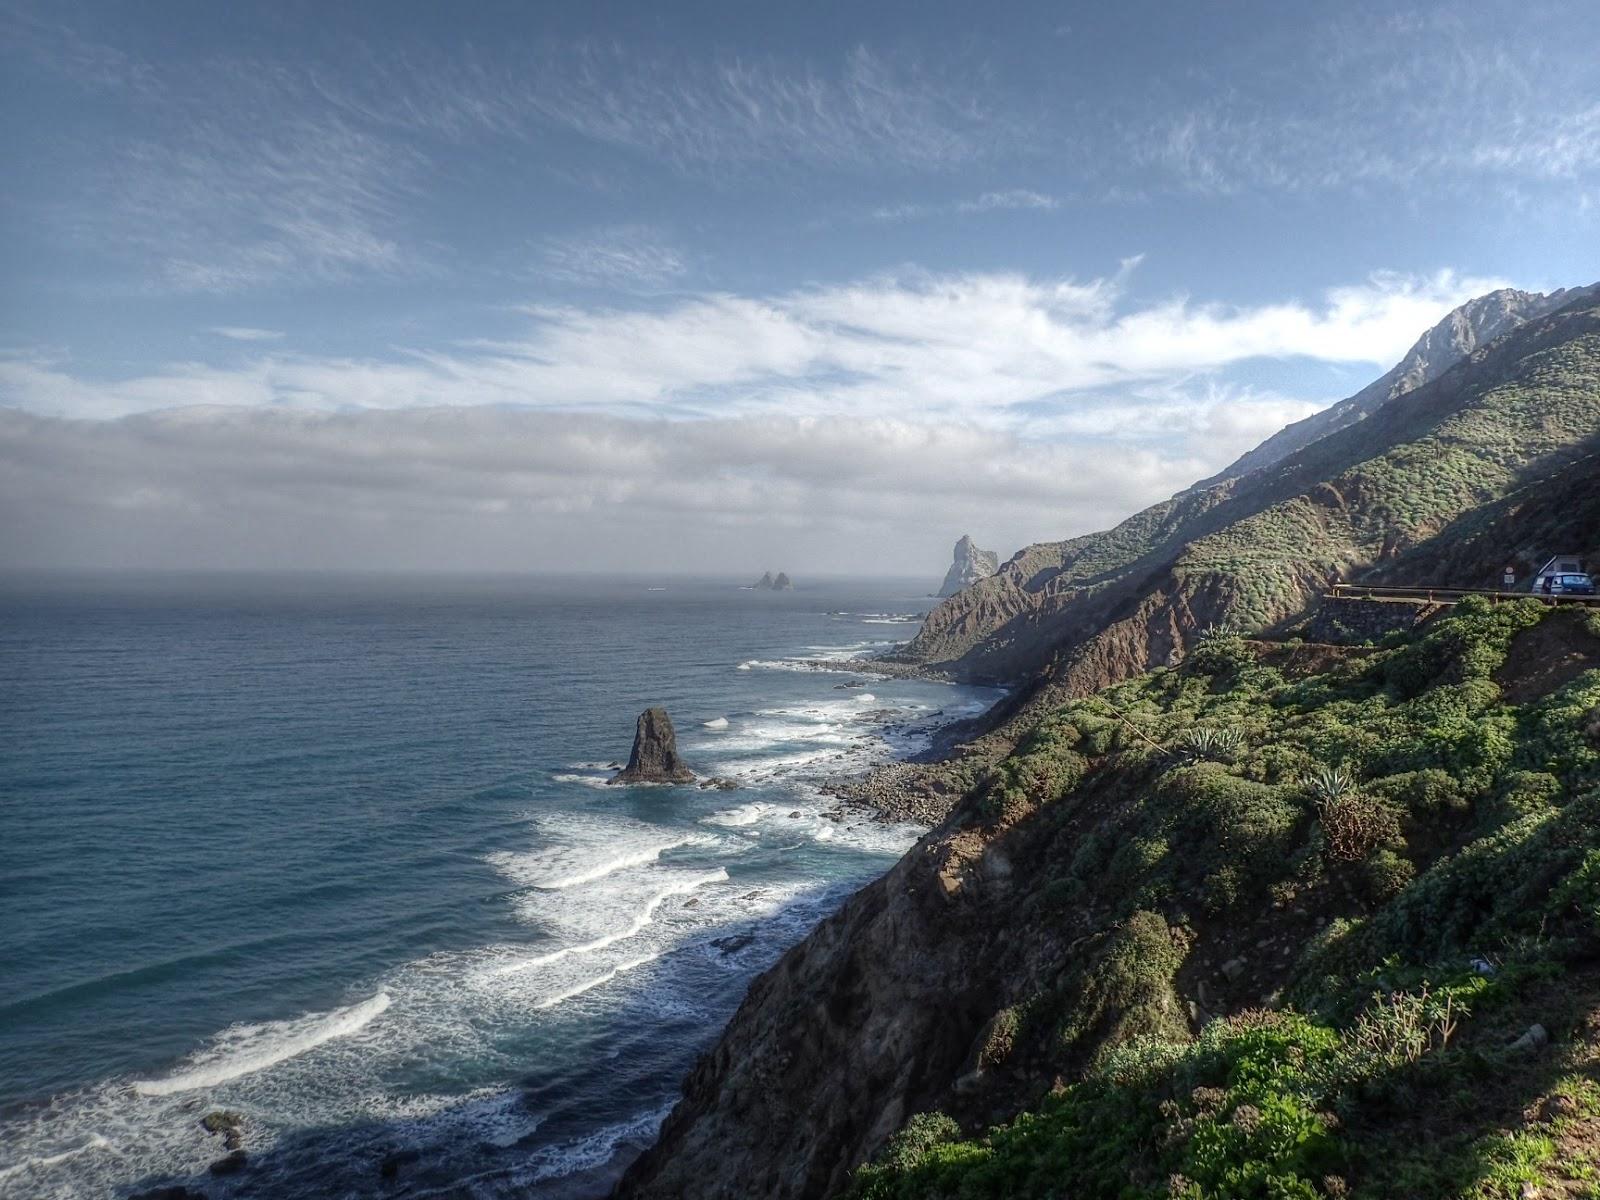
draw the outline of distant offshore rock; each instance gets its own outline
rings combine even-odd
[[[789,576],[784,572],[780,571],[775,578],[771,572],[764,573],[754,586],[756,590],[792,590],[793,584]]]
[[[667,711],[661,707],[651,707],[639,715],[631,754],[626,766],[609,780],[609,784],[661,783],[684,784],[693,783],[696,777],[681,760],[677,751],[675,731]]]
[[[977,548],[970,535],[963,535],[954,546],[953,561],[938,595],[942,597],[952,596],[972,584],[995,575],[999,567],[999,553]]]

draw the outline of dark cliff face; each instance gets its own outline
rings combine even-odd
[[[1002,835],[953,828],[926,838],[885,877],[868,886],[757,981],[715,1050],[697,1065],[654,1150],[636,1163],[617,1191],[617,1197],[711,1200],[794,1199],[834,1195],[846,1184],[850,1171],[910,1116],[926,1107],[950,1104],[954,1081],[964,1075],[988,1020],[1029,977],[1028,961],[1053,934],[1012,925],[1003,936],[1011,871]],[[964,1107],[1001,1114],[979,1087]]]

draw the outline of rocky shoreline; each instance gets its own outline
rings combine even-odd
[[[844,777],[826,782],[820,790],[840,801],[837,811],[842,815],[847,809],[866,809],[881,821],[936,826],[946,817],[962,793],[968,766],[965,762],[926,763],[897,761],[876,767],[862,777]]]
[[[960,798],[999,755],[998,751],[969,745],[968,736],[981,732],[981,718],[948,718],[939,723],[923,722],[913,723],[930,734],[930,746],[913,756],[877,765],[864,773],[843,774],[826,780],[819,790],[841,802],[830,814],[842,820],[850,810],[867,810],[884,823],[911,823],[933,828],[942,822]],[[892,678],[922,678],[946,681],[948,677],[912,664],[863,659],[826,663],[827,668]],[[904,730],[914,727],[910,722],[899,727]],[[839,687],[864,686],[854,682]]]

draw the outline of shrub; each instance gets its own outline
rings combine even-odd
[[[1482,597],[1468,597],[1457,604],[1449,617],[1436,623],[1423,638],[1383,656],[1380,665],[1382,675],[1401,697],[1415,697],[1437,684],[1489,678],[1504,661],[1511,639],[1519,632],[1539,622],[1549,610],[1535,599],[1493,606]]]
[[[1367,895],[1374,903],[1384,903],[1400,893],[1415,877],[1415,868],[1411,862],[1388,848],[1380,847],[1368,854],[1362,861],[1362,873]]]
[[[1376,992],[1344,1037],[1341,1049],[1342,1071],[1348,1075],[1367,1075],[1419,1060],[1424,1054],[1445,1048],[1468,1009],[1449,988],[1435,996],[1425,983],[1417,992]]]
[[[1135,912],[1112,936],[1104,953],[1078,985],[1058,1037],[1066,1048],[1081,1044],[1093,1033],[1100,1047],[1109,1048],[1139,1037],[1155,1037],[1167,1041],[1185,1041],[1189,1035],[1183,1005],[1174,988],[1174,978],[1183,960],[1183,951],[1172,941],[1165,917],[1143,910]]]
[[[960,1127],[952,1118],[942,1112],[935,1111],[915,1114],[905,1126],[891,1137],[878,1157],[878,1162],[892,1170],[905,1170],[912,1168],[935,1146],[957,1140],[961,1135]]]
[[[1255,663],[1255,657],[1238,631],[1228,624],[1213,624],[1199,634],[1185,664],[1200,673],[1216,677],[1232,676]]]

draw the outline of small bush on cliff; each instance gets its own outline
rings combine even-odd
[[[916,1114],[895,1134],[891,1137],[879,1157],[879,1161],[884,1167],[895,1170],[909,1170],[928,1157],[933,1148],[961,1139],[961,1128],[952,1118],[941,1112],[934,1111]]]
[[[1323,836],[1325,853],[1335,861],[1356,862],[1366,858],[1385,843],[1399,838],[1399,823],[1391,812],[1380,800],[1352,791],[1318,803],[1318,818]]]
[[[1112,936],[1103,954],[1065,998],[1066,1014],[1057,1036],[1068,1049],[1083,1045],[1091,1035],[1102,1050],[1139,1038],[1153,1037],[1168,1041],[1186,1040],[1188,1031],[1183,1005],[1173,985],[1184,955],[1170,935],[1165,919],[1152,911],[1136,911]]]
[[[1537,599],[1493,606],[1483,597],[1468,597],[1456,605],[1449,619],[1437,623],[1425,636],[1387,655],[1381,662],[1382,675],[1401,697],[1415,697],[1437,683],[1456,683],[1471,679],[1487,679],[1501,666],[1514,635],[1538,623],[1548,611]]]
[[[1228,625],[1214,625],[1208,627],[1199,634],[1185,664],[1193,670],[1209,676],[1222,677],[1230,676],[1254,664],[1255,658],[1244,639],[1236,629]]]

